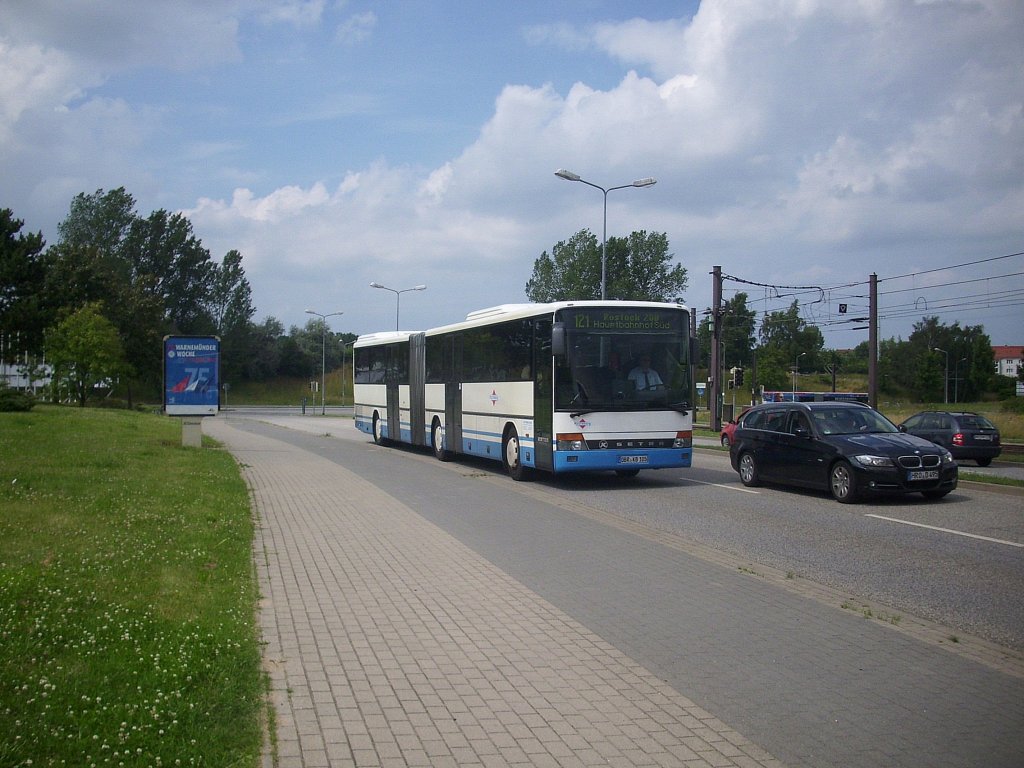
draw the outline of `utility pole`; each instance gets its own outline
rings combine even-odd
[[[722,330],[721,326],[722,316],[721,302],[722,298],[722,278],[720,266],[713,266],[712,339],[709,372],[711,383],[710,412],[710,426],[713,432],[718,432],[721,428],[721,408],[720,399],[722,391],[721,380],[721,340]]]
[[[869,339],[868,372],[868,393],[870,406],[877,409],[878,397],[878,367],[877,363],[878,353],[878,318],[877,295],[877,274],[873,272],[870,276],[869,305]]]

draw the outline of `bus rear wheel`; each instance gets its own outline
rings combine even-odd
[[[372,427],[372,431],[374,442],[378,445],[384,445],[386,441],[383,435],[381,420],[379,414],[375,412],[373,418]]]
[[[446,450],[443,443],[444,435],[444,431],[439,419],[435,419],[433,423],[431,432],[432,436],[432,446],[435,457],[439,460],[445,462],[451,460],[451,455],[450,451]]]
[[[526,470],[522,463],[521,456],[521,447],[517,432],[515,427],[509,427],[504,437],[502,454],[503,462],[510,477],[516,481],[520,481],[524,479]]]

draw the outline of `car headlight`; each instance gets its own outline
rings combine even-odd
[[[863,466],[873,468],[894,466],[892,459],[883,456],[867,455],[859,455],[854,457],[855,460]]]
[[[951,453],[942,447],[941,452],[941,460],[944,465],[952,464],[954,463],[954,459]]]

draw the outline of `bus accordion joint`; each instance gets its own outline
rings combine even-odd
[[[572,451],[587,450],[588,446],[582,433],[558,433],[556,436],[556,450],[563,451]]]

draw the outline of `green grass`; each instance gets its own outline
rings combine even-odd
[[[226,406],[239,405],[286,405],[299,407],[304,397],[309,408],[320,403],[320,392],[311,390],[310,381],[320,382],[320,373],[311,379],[282,377],[264,382],[242,382],[232,385],[228,392]],[[351,364],[346,366],[344,376],[340,368],[326,373],[326,405],[331,406],[352,405],[353,385],[351,375]]]
[[[180,423],[166,417],[123,411],[38,407],[29,413],[0,413],[0,765],[255,766],[259,761],[265,685],[255,620],[256,589],[251,558],[253,528],[247,489],[230,454],[216,449],[182,449]]]

